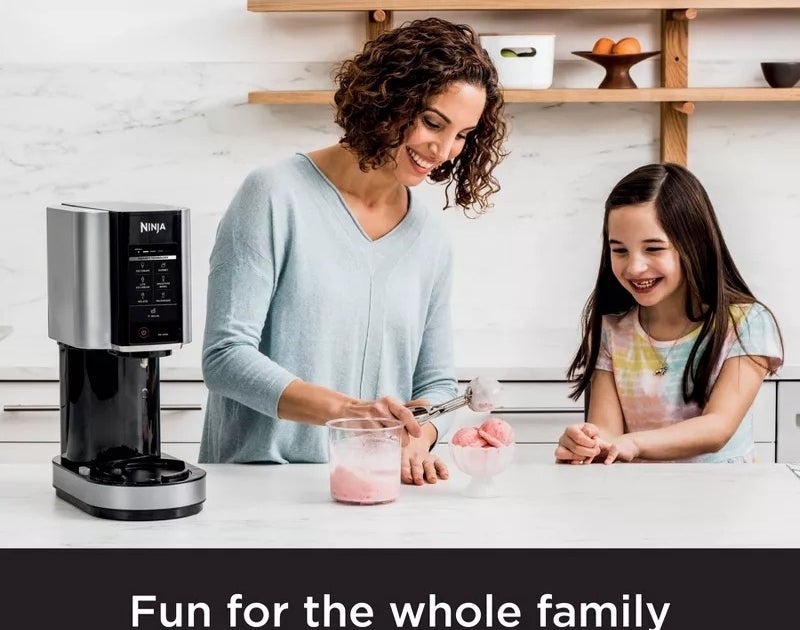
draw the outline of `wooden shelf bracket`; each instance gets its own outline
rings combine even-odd
[[[688,43],[689,19],[686,19],[686,12],[676,11],[681,19],[675,19],[676,10],[663,10],[661,24],[661,44],[662,88],[688,88]],[[662,162],[673,162],[686,166],[688,159],[688,118],[686,108],[680,103],[681,108],[676,109],[672,103],[665,102],[661,104],[660,119],[660,158]]]
[[[695,103],[688,101],[683,102],[672,102],[671,104],[672,108],[676,111],[687,115],[691,115],[695,110]]]
[[[697,9],[676,9],[671,11],[671,18],[676,21],[685,21],[692,20],[696,18],[698,13]]]
[[[375,9],[367,12],[366,25],[366,36],[367,40],[373,39],[379,35],[392,29],[393,27],[393,20],[392,11],[388,11],[380,9]]]

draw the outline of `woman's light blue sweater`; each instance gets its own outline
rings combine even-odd
[[[411,194],[407,216],[389,233],[374,241],[364,233],[335,187],[305,155],[299,154],[274,166],[255,170],[246,178],[220,222],[211,256],[202,365],[209,392],[199,462],[325,462],[328,457],[326,428],[277,418],[278,401],[285,387],[296,377],[361,399],[373,399],[389,395],[405,401],[422,397],[436,404],[456,396],[450,311],[452,261],[448,238],[439,220]],[[436,422],[442,436],[449,427],[449,418]]]

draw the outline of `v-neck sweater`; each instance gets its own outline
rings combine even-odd
[[[389,395],[404,401],[421,398],[436,404],[456,396],[451,320],[452,253],[443,223],[410,192],[408,211],[399,224],[382,237],[373,241],[362,229],[337,189],[305,154],[298,154],[273,166],[256,169],[248,175],[220,221],[210,259],[202,364],[204,380],[209,391],[199,462],[327,462],[327,428],[278,418],[278,402],[287,384],[298,378],[365,400]],[[449,430],[450,420],[446,415],[435,422],[441,436]]]

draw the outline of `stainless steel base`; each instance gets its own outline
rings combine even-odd
[[[188,463],[186,465],[190,472],[189,478],[183,481],[166,484],[140,486],[104,483],[93,480],[86,475],[79,474],[62,465],[60,455],[53,458],[53,485],[58,497],[95,516],[119,520],[161,520],[188,516],[199,512],[206,497],[205,482],[205,471]]]

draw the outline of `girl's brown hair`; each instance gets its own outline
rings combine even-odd
[[[700,332],[692,348],[682,380],[682,391],[685,402],[695,401],[702,408],[709,398],[711,375],[721,355],[729,327],[733,325],[738,338],[739,332],[731,312],[731,305],[759,303],[738,271],[722,235],[713,206],[703,186],[693,174],[679,164],[665,163],[642,166],[621,179],[610,193],[605,205],[601,261],[595,287],[584,308],[582,316],[583,338],[579,349],[568,371],[568,378],[577,380],[570,396],[575,400],[589,387],[599,352],[603,315],[627,313],[635,304],[634,298],[617,280],[612,270],[608,226],[609,213],[616,208],[652,202],[655,207],[657,220],[677,251],[686,283],[686,316],[692,321],[702,321]]]
[[[472,28],[436,18],[428,18],[407,23],[366,43],[361,53],[341,63],[334,74],[338,86],[334,98],[336,109],[335,122],[345,131],[340,141],[357,154],[361,171],[380,167],[393,160],[389,151],[401,145],[407,132],[434,97],[442,93],[453,83],[460,82],[486,89],[486,105],[476,128],[467,135],[462,153],[436,168],[428,175],[433,182],[447,182],[445,194],[447,208],[450,204],[450,187],[455,184],[454,203],[464,209],[472,209],[478,213],[489,207],[488,197],[501,188],[491,172],[505,155],[502,146],[506,133],[503,111],[504,102],[495,68]]]

